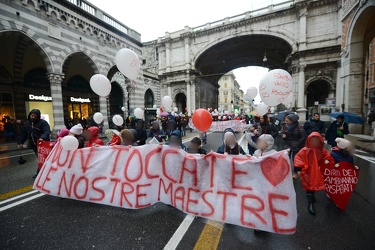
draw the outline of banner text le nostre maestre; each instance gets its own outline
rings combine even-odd
[[[141,209],[158,202],[169,204],[186,213],[209,219],[281,234],[293,234],[296,229],[297,214],[296,207],[296,196],[292,181],[289,160],[285,151],[280,152],[260,159],[252,159],[246,156],[229,156],[212,153],[205,156],[188,154],[184,151],[161,145],[147,145],[139,147],[126,147],[122,146],[110,147],[96,147],[66,151],[58,143],[48,157],[34,184],[34,188],[50,195],[132,209]]]

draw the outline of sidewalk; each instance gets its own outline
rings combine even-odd
[[[350,135],[345,135],[345,138],[352,142],[355,145],[356,149],[362,150],[365,151],[372,153],[375,153],[375,141],[373,137],[368,135],[358,134],[348,134]]]

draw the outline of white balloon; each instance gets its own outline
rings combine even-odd
[[[93,91],[98,95],[104,97],[108,96],[110,94],[111,90],[111,84],[107,77],[103,75],[99,74],[94,74],[90,79],[90,86]]]
[[[136,118],[141,119],[144,117],[144,113],[142,109],[141,108],[137,108],[134,110],[134,114]]]
[[[156,114],[159,116],[161,113],[160,109],[157,109]]]
[[[262,101],[269,106],[276,106],[284,101],[289,94],[292,89],[293,81],[291,75],[287,71],[280,69],[276,69],[270,71],[264,76],[260,82],[259,87],[259,93]]]
[[[268,113],[268,108],[269,108],[266,104],[262,102],[263,103],[258,104],[258,106],[256,108],[256,112],[261,116],[262,116]]]
[[[138,76],[140,71],[140,64],[139,59],[136,53],[130,49],[124,48],[118,51],[115,58],[115,62],[118,69],[121,73],[131,80],[135,80]]]
[[[218,111],[221,111],[221,108],[219,106]]]
[[[178,112],[178,108],[176,107],[174,107],[173,110],[174,112]]]
[[[157,106],[155,105],[153,105],[154,110]]]
[[[124,122],[123,118],[119,115],[114,115],[112,119],[113,123],[117,126],[122,126]]]
[[[173,102],[171,97],[169,96],[164,96],[162,99],[162,105],[163,109],[167,112],[171,112],[172,110],[172,102]]]
[[[104,118],[104,117],[100,112],[96,112],[93,116],[93,121],[94,119],[95,123],[99,124],[103,122]]]
[[[125,107],[122,107],[121,109],[124,113],[126,109],[125,108]]]
[[[283,104],[287,106],[288,104],[292,104],[295,100],[295,98],[293,92],[290,92],[289,94],[282,103]]]
[[[174,110],[173,112],[172,110],[171,115],[173,115],[174,117],[175,113]]]
[[[251,100],[255,98],[258,94],[258,89],[256,87],[252,86],[248,88],[246,92],[245,96]]]
[[[64,150],[74,150],[78,148],[79,144],[79,143],[76,137],[71,135],[70,135],[62,138],[60,142],[61,145]]]

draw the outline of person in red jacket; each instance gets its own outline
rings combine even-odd
[[[300,176],[303,188],[307,191],[308,208],[308,212],[313,215],[315,215],[315,209],[314,205],[315,201],[314,191],[325,190],[325,186],[324,184],[323,177],[320,171],[320,167],[324,164],[334,164],[335,162],[331,155],[329,151],[324,148],[324,141],[322,137],[319,132],[312,132],[308,137],[306,141],[306,146],[299,151],[296,155],[294,160],[294,164],[295,168],[299,168],[301,171]]]
[[[104,146],[104,144],[102,140],[98,138],[99,132],[99,128],[95,126],[88,128],[87,132],[88,136],[88,141],[86,143],[86,147],[99,146]]]

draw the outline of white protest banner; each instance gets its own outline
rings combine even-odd
[[[58,143],[48,157],[34,184],[34,188],[50,195],[132,209],[138,209],[146,207],[158,202],[168,203],[186,213],[214,220],[281,234],[291,234],[295,232],[297,219],[296,202],[296,197],[291,175],[290,163],[285,150],[260,159],[252,159],[246,156],[229,156],[213,153],[204,156],[188,154],[182,150],[160,145],[147,145],[139,147],[112,146],[95,147],[66,151]]]
[[[231,128],[235,131],[243,132],[245,130],[245,126],[246,124],[245,120],[230,120],[226,121],[213,121],[209,131],[223,131],[227,128]],[[188,124],[191,129],[195,129],[195,127],[192,121],[192,119],[190,119]]]

